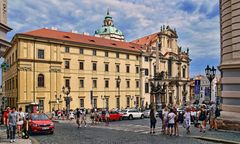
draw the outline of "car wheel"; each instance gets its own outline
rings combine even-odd
[[[54,134],[54,131],[51,131],[50,133],[51,135]]]
[[[32,136],[33,134],[33,133],[30,127],[28,131],[29,136]]]
[[[119,117],[119,121],[122,121],[123,118],[121,117]]]
[[[144,115],[141,115],[141,119],[145,118],[144,117]]]
[[[132,120],[133,118],[133,116],[131,115],[129,115],[129,120]]]

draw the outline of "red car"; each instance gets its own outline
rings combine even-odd
[[[115,111],[111,111],[109,114],[110,118],[109,116],[110,120],[110,121],[117,120],[122,120],[122,118],[123,114],[119,114],[121,113]],[[105,111],[103,111],[101,116],[101,120],[105,121]]]
[[[30,134],[37,133],[48,133],[53,134],[54,132],[55,127],[54,124],[49,118],[46,114],[42,113],[32,113],[31,115],[30,113],[29,122],[29,132]]]

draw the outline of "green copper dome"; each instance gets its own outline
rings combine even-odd
[[[104,26],[95,31],[95,34],[100,34],[98,35],[104,34],[102,35],[109,34],[123,35],[123,33],[115,27],[113,26]]]

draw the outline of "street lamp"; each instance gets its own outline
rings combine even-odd
[[[102,96],[101,94],[101,98],[103,101],[103,107],[101,108],[105,108],[104,107],[105,96]]]
[[[69,87],[64,87],[63,85],[62,89],[62,93],[63,92],[65,96],[66,94],[66,97],[64,97],[65,103],[66,101],[67,114],[67,118],[69,118],[70,103],[72,100],[72,99],[69,95],[71,91],[71,88]]]
[[[206,76],[208,79],[210,83],[210,102],[211,100],[211,91],[212,87],[211,84],[213,79],[215,78],[216,70],[213,65],[211,69],[208,64],[207,67],[205,69]]]
[[[120,87],[121,79],[119,75],[116,80],[117,80],[117,84],[118,92],[119,100],[120,98]],[[118,107],[116,108],[120,108],[121,107],[117,105]]]

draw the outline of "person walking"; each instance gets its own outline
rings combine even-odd
[[[86,127],[86,113],[84,109],[82,109],[81,112],[81,117],[80,115],[81,119],[80,128],[83,122],[84,124],[85,129]]]
[[[78,126],[79,129],[80,127],[80,121],[81,113],[78,107],[76,110],[76,123]]]
[[[105,116],[106,126],[109,126],[110,115],[108,109],[106,109]]]
[[[187,134],[190,134],[191,118],[191,110],[188,106],[185,111],[184,117],[185,127],[187,131]]]
[[[13,142],[15,142],[15,136],[16,130],[17,118],[18,112],[17,114],[16,109],[17,108],[13,107],[11,112],[9,113],[8,118],[8,123],[10,131],[10,140],[11,144]]]
[[[155,110],[152,108],[150,111],[150,134],[155,134],[155,128],[157,120],[156,119]]]
[[[167,106],[165,106],[162,113],[163,120],[162,123],[162,129],[163,127],[162,131],[164,135],[165,134],[167,133],[168,121],[168,111]]]
[[[10,112],[10,107],[7,107],[5,113],[4,111],[3,120],[4,124],[6,128],[7,139],[11,138],[10,137],[10,134],[8,122],[8,116]]]
[[[94,109],[91,110],[90,118],[92,122],[92,125],[94,125]]]
[[[207,112],[205,108],[205,105],[202,105],[200,111],[198,113],[198,120],[201,121],[200,129],[200,133],[201,132],[205,133],[207,120]]]
[[[23,124],[25,120],[25,115],[23,111],[22,113],[22,108],[20,107],[18,112],[17,119],[17,131],[19,139],[21,137],[22,127],[23,129]]]
[[[174,130],[174,134],[175,136],[179,136],[179,115],[176,107],[174,107],[174,110],[173,108],[174,112],[175,116],[176,115],[175,119]]]
[[[175,119],[176,115],[174,113],[172,108],[171,108],[169,113],[167,117],[168,119],[168,133],[171,137],[173,134],[173,128],[175,123]]]
[[[213,130],[211,129],[217,130],[217,120],[216,122],[217,117],[221,116],[220,115],[220,111],[219,110],[214,103],[212,103],[210,109],[209,113],[210,121],[210,129],[208,130]]]

